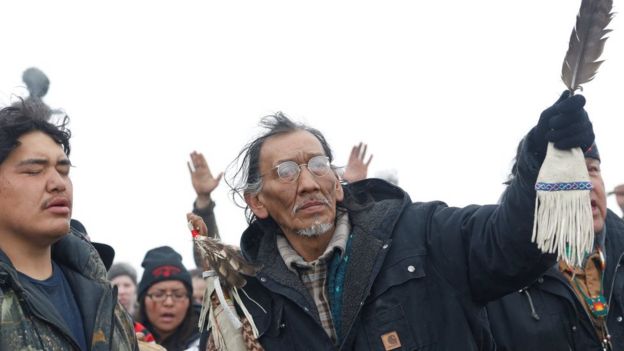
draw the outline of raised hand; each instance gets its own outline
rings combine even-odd
[[[214,177],[202,153],[194,151],[190,155],[191,160],[187,162],[187,164],[191,177],[192,184],[197,196],[196,204],[197,208],[203,208],[209,205],[211,200],[210,196],[213,190],[218,186],[223,175],[223,172],[219,173],[217,177]]]
[[[373,155],[370,155],[367,161],[365,161],[367,149],[367,144],[360,143],[352,148],[350,156],[345,171],[343,175],[343,179],[350,183],[361,180],[366,179],[369,165],[372,161]]]
[[[570,96],[569,91],[564,91],[555,104],[542,112],[538,123],[531,133],[532,143],[535,152],[542,157],[545,155],[548,142],[553,142],[556,148],[564,150],[579,147],[585,152],[594,143],[594,134],[592,124],[588,117],[588,113],[584,110],[585,98],[581,95]]]

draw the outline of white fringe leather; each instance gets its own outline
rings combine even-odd
[[[242,310],[244,315],[250,324],[253,334],[254,338],[258,339],[259,335],[259,333],[252,317],[242,301],[238,292],[238,289],[235,288],[231,293],[238,305],[241,309]]]
[[[537,190],[536,198],[534,223],[532,239],[541,251],[547,253],[557,253],[559,260],[564,259],[571,267],[581,267],[584,256],[592,250],[594,241],[593,218],[591,206],[590,190],[571,190],[549,191]],[[549,143],[546,157],[539,173],[537,183],[563,183],[590,182],[583,153],[580,148],[569,150],[559,150]]]
[[[229,321],[234,329],[239,329],[243,326],[236,313],[234,306],[226,301],[220,282],[219,277],[213,278],[214,290],[216,293],[220,303],[224,308],[224,310]],[[227,306],[230,308],[225,308]]]
[[[236,288],[228,292],[232,299],[226,299],[218,277],[214,271],[207,271],[202,274],[207,284],[204,294],[204,298],[200,315],[199,325],[200,331],[207,318],[208,322],[206,329],[211,330],[211,334],[217,350],[232,351],[242,351],[247,350],[245,343],[242,336],[242,324],[239,319],[232,298],[236,301],[251,325],[254,337],[258,338],[258,331],[251,315],[245,307]],[[219,306],[213,308],[211,301],[212,293],[216,293],[219,300]]]

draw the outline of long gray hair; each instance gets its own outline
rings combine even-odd
[[[263,183],[260,171],[260,152],[263,145],[266,140],[273,136],[286,134],[298,131],[307,131],[316,137],[321,144],[326,156],[329,158],[330,164],[333,160],[333,155],[330,147],[326,139],[320,131],[304,124],[293,121],[281,112],[277,112],[276,114],[263,117],[259,125],[266,130],[245,146],[228,168],[232,171],[227,182],[231,189],[231,195],[235,203],[240,207],[244,208],[247,222],[250,224],[258,220],[249,207],[244,201],[244,194],[256,194],[261,191]]]

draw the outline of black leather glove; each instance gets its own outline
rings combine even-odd
[[[589,119],[587,113],[583,108],[585,104],[585,98],[581,95],[575,95],[570,97],[570,92],[566,90],[557,101],[554,105],[543,111],[537,124],[530,133],[531,145],[532,151],[542,158],[545,157],[548,142],[553,142],[556,148],[564,150],[579,147],[584,151],[588,150],[593,144],[595,137],[593,130],[592,124]]]

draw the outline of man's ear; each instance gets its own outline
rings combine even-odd
[[[259,194],[253,194],[247,193],[244,195],[245,201],[256,217],[263,219],[267,218],[269,216],[268,211],[262,202],[259,198]]]
[[[344,190],[342,185],[340,181],[336,181],[335,185],[336,187],[336,201],[339,202],[343,201],[344,197]]]

